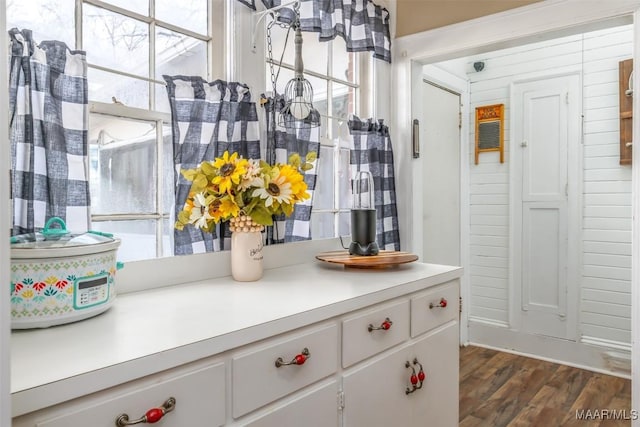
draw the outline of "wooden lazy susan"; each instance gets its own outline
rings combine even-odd
[[[324,262],[339,264],[352,268],[375,269],[383,269],[418,260],[418,256],[414,254],[406,252],[381,250],[378,255],[372,256],[361,256],[351,255],[344,249],[339,251],[332,251],[320,253],[316,255],[317,259]]]

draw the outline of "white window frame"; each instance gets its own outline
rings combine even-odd
[[[369,113],[372,102],[374,89],[372,85],[373,59],[369,52],[353,52],[356,64],[356,83],[337,78],[330,75],[333,68],[333,56],[334,42],[327,42],[327,74],[305,69],[303,74],[318,78],[327,82],[327,115],[322,115],[327,121],[327,125],[321,134],[319,146],[333,149],[333,155],[331,160],[333,164],[333,207],[320,209],[315,206],[312,207],[311,222],[315,214],[330,213],[334,215],[333,221],[334,229],[333,237],[340,237],[340,214],[350,213],[352,203],[347,203],[345,208],[340,208],[342,202],[340,192],[339,178],[340,168],[340,151],[350,151],[349,146],[342,145],[337,135],[333,135],[333,129],[328,120],[346,120],[333,115],[333,84],[339,84],[356,89],[356,96],[354,102],[354,114],[359,116],[364,113]],[[265,48],[265,66],[269,75],[268,66],[273,61],[273,66],[294,71],[294,65],[285,62],[279,63],[279,55],[275,52],[272,59],[269,58]],[[291,34],[288,39],[293,43],[293,38]],[[323,156],[321,161],[328,161]],[[281,28],[276,24],[273,28]],[[266,90],[274,90],[269,86]],[[265,28],[269,23],[265,21]],[[318,179],[322,178],[318,174]],[[307,32],[306,34],[315,34]]]
[[[149,77],[144,77],[94,64],[87,63],[90,68],[147,82],[150,88],[147,109],[130,107],[116,103],[111,104],[93,101],[89,101],[89,112],[119,118],[155,122],[156,134],[156,176],[155,213],[91,214],[91,222],[146,220],[155,220],[156,259],[164,256],[164,237],[165,232],[163,223],[173,217],[173,212],[163,212],[165,194],[163,194],[163,177],[167,174],[173,174],[173,170],[163,170],[164,161],[163,142],[163,125],[171,125],[171,115],[154,110],[156,90],[155,84],[166,84],[155,78],[155,31],[156,25],[194,38],[207,43],[207,80],[211,79],[212,74],[220,75],[223,70],[226,53],[223,47],[225,43],[226,14],[229,0],[209,0],[208,6],[207,36],[192,31],[154,18],[155,0],[149,0],[149,17],[99,0],[75,0],[75,41],[78,49],[83,49],[83,6],[86,4],[101,8],[149,24]]]

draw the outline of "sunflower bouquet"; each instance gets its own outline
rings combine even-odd
[[[271,165],[259,160],[240,158],[237,153],[231,154],[225,152],[222,156],[210,161],[202,162],[196,169],[188,169],[181,172],[184,177],[192,183],[189,195],[182,210],[178,215],[175,227],[181,231],[187,225],[193,225],[211,233],[217,223],[240,217],[250,217],[253,223],[264,226],[273,224],[273,216],[281,214],[288,216],[292,213],[295,204],[310,198],[302,171],[310,170],[317,157],[315,152],[309,152],[303,160],[298,154],[291,155],[286,163]]]

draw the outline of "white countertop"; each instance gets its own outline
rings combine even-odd
[[[96,317],[75,323],[45,329],[13,332],[11,340],[11,381],[13,416],[19,415],[215,354],[421,289],[460,277],[462,269],[458,267],[414,263],[387,270],[370,270],[350,269],[318,262],[312,262],[266,270],[263,278],[256,282],[236,282],[228,277],[120,295],[111,309]]]

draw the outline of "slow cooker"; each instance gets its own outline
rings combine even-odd
[[[11,236],[11,325],[13,329],[43,328],[89,318],[105,311],[113,304],[116,295],[115,284],[116,271],[123,266],[116,259],[116,253],[121,241],[109,233],[93,231],[80,234],[73,234],[68,231],[62,218],[54,217],[49,219],[41,232]]]

